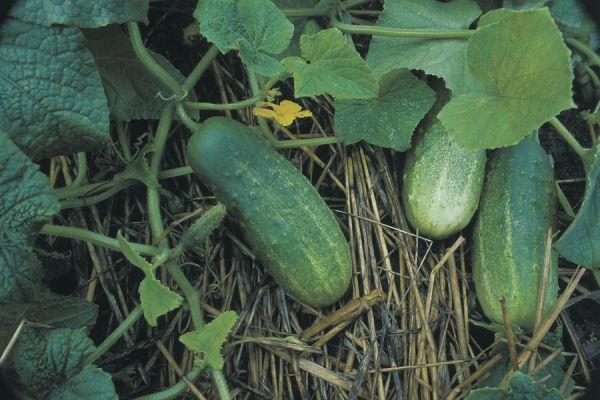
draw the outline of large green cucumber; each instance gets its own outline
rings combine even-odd
[[[306,177],[282,156],[260,140],[250,128],[234,120],[222,117],[214,117],[206,120],[188,142],[187,155],[191,166],[196,174],[214,193],[239,223],[247,240],[259,259],[280,285],[291,295],[306,304],[319,307],[331,304],[339,299],[347,290],[351,277],[351,260],[348,244],[332,212]]]
[[[446,132],[440,122],[436,121],[417,138],[416,142],[408,153],[405,162],[403,174],[402,199],[405,213],[409,223],[423,235],[435,239],[443,239],[456,233],[465,227],[473,217],[478,205],[485,173],[485,151],[467,152],[458,145]]]
[[[555,216],[555,186],[551,159],[540,146],[535,135],[531,135],[517,145],[497,150],[491,159],[485,181],[478,216],[473,231],[472,270],[476,293],[485,315],[497,324],[503,322],[500,300],[503,296],[506,300],[508,316],[512,324],[516,324],[526,331],[531,331],[534,325],[540,281],[542,277],[547,232],[553,227]],[[543,303],[543,316],[548,312],[556,300],[558,291],[557,258],[554,252],[551,262]]]

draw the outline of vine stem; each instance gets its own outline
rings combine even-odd
[[[169,400],[177,398],[187,387],[187,382],[196,380],[198,377],[206,367],[206,362],[201,361],[198,365],[194,366],[178,383],[162,391],[147,395],[135,398],[134,400]]]
[[[47,224],[41,228],[40,234],[54,236],[77,240],[80,240],[99,245],[114,251],[121,252],[121,249],[117,240],[101,234],[84,229],[72,227]],[[131,243],[131,246],[138,252],[145,255],[156,256],[162,253],[158,248],[143,244]]]
[[[123,336],[127,330],[131,328],[143,314],[142,306],[137,305],[130,313],[127,317],[105,340],[89,355],[85,359],[83,365],[85,366],[91,364],[99,358]]]
[[[282,140],[275,142],[274,146],[279,149],[288,148],[305,147],[318,146],[328,144],[333,144],[341,142],[340,138],[335,136],[327,136],[329,137],[324,137],[304,139]]]
[[[56,189],[55,194],[59,200],[75,198],[87,195],[94,191],[98,190],[102,188],[110,189],[118,185],[124,185],[124,187],[118,189],[120,190],[141,182],[130,178],[130,180],[123,181],[107,180],[78,187],[78,188],[67,187]],[[174,178],[192,174],[194,173],[190,166],[184,166],[161,171],[158,178],[160,180]]]
[[[563,137],[563,138],[582,160],[586,168],[586,169],[592,165],[593,161],[593,149],[589,148],[584,148],[571,133],[556,117],[552,117],[548,122],[550,123],[559,135]]]
[[[209,49],[204,55],[184,81],[181,86],[184,91],[190,91],[196,84],[208,68],[213,61],[218,55],[219,51],[217,47],[213,45]]]
[[[200,308],[200,300],[197,292],[175,262],[171,260],[165,264],[166,269],[176,282],[183,294],[188,304],[192,320],[195,330],[201,330],[204,325],[202,311]],[[161,114],[154,141],[155,150],[152,154],[150,165],[150,172],[154,177],[158,177],[168,135],[172,123],[174,112],[174,106],[171,104],[165,107]],[[162,237],[163,229],[163,222],[160,207],[160,199],[158,190],[150,187],[147,187],[147,208],[150,227],[154,239]],[[221,400],[230,400],[231,398],[225,379],[221,370],[210,368],[213,379]],[[166,251],[170,250],[167,238],[162,238],[158,244],[159,249]]]
[[[600,56],[594,52],[591,48],[584,43],[576,39],[572,38],[566,38],[564,43],[566,43],[588,58],[591,63],[597,66],[600,66]]]
[[[192,132],[196,132],[199,129],[200,125],[193,119],[192,119],[186,111],[183,104],[180,101],[176,106],[176,111],[180,121]]]
[[[127,25],[131,43],[135,53],[146,69],[149,71],[162,81],[174,94],[182,99],[186,97],[187,91],[183,89],[176,79],[161,66],[157,63],[145,46],[137,22],[128,22]]]
[[[378,36],[410,38],[433,39],[469,39],[475,32],[475,30],[437,30],[415,29],[408,29],[381,27],[369,25],[355,25],[343,23],[332,17],[330,24],[331,26],[336,28],[343,32],[347,33]]]
[[[78,152],[77,155],[77,168],[78,168],[76,177],[70,186],[74,188],[81,186],[84,182],[87,176],[87,172],[88,170],[86,152]]]

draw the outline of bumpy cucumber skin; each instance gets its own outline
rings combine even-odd
[[[460,231],[469,223],[477,209],[484,179],[486,158],[485,151],[467,152],[458,145],[445,131],[442,125],[436,121],[421,135],[408,153],[404,164],[402,194],[403,206],[408,222],[424,236],[434,239],[446,238]]]
[[[213,117],[206,120],[198,131],[193,134],[188,143],[187,154],[191,166],[196,174],[213,192],[217,198],[237,220],[257,257],[280,285],[291,295],[302,302],[315,307],[330,305],[341,298],[348,288],[352,272],[349,246],[332,212],[306,177],[282,156],[260,140],[252,130],[239,122],[223,117]]]
[[[473,231],[472,270],[476,293],[485,315],[493,321],[501,324],[503,320],[499,298],[505,297],[511,324],[516,324],[528,332],[532,331],[535,320],[538,292],[543,270],[546,236],[555,219],[555,186],[551,160],[532,134],[517,145],[497,150],[489,163],[478,215]],[[557,255],[553,253],[544,297],[543,316],[547,314],[556,300],[558,292]]]

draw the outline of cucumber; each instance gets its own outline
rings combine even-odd
[[[497,150],[491,159],[485,181],[478,215],[473,232],[472,269],[476,293],[485,315],[493,321],[502,324],[503,320],[499,298],[505,297],[509,320],[528,332],[532,331],[535,320],[538,293],[543,270],[546,236],[548,231],[554,225],[556,195],[551,159],[540,146],[535,135],[530,135],[517,145]],[[543,315],[547,314],[556,300],[558,291],[557,254],[553,252],[543,305]]]
[[[467,152],[458,145],[446,132],[440,122],[435,121],[417,140],[408,153],[405,162],[403,174],[402,199],[404,209],[408,222],[423,235],[435,239],[442,239],[457,233],[469,223],[477,208],[484,179],[486,158],[485,151]]]
[[[352,272],[349,247],[338,223],[332,212],[306,177],[286,159],[260,140],[250,128],[234,120],[222,117],[213,117],[206,120],[190,139],[187,146],[187,157],[194,172],[213,192],[217,198],[237,220],[247,240],[260,261],[286,292],[303,303],[317,307],[329,305],[340,299],[348,288]]]

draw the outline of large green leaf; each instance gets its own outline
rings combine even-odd
[[[447,86],[455,94],[467,92],[476,84],[466,65],[466,50],[467,44],[464,39],[423,39],[387,37],[374,36],[371,42],[367,60],[375,72],[380,75],[397,68],[421,69],[430,74],[444,78]],[[441,2],[437,0],[387,0],[384,5],[384,10],[376,25],[383,27],[440,30],[447,30],[468,29],[470,24],[479,16],[481,12],[477,4],[471,0],[457,0],[450,2]]]
[[[200,24],[200,31],[208,40],[216,45],[223,54],[231,50],[237,50],[241,59],[248,67],[265,76],[274,76],[283,70],[281,63],[271,56],[281,53],[288,47],[294,31],[294,26],[270,0],[200,0],[193,15]]]
[[[557,389],[547,389],[533,380],[533,378],[520,372],[515,372],[510,379],[509,384],[507,388],[486,388],[474,390],[467,396],[466,400],[560,400],[563,398]]]
[[[570,53],[563,40],[547,9],[536,9],[518,12],[498,11],[503,18],[495,19],[493,11],[485,15],[496,22],[478,29],[468,42],[468,67],[481,84],[477,90],[452,98],[440,113],[439,118],[457,142],[467,150],[475,150],[513,145],[561,111],[573,107],[571,84],[573,77],[570,61]]]
[[[372,144],[400,151],[404,151],[410,147],[412,134],[417,125],[433,105],[436,99],[434,91],[427,86],[427,84],[413,76],[407,69],[392,71],[383,76],[379,82],[379,96],[373,99],[361,100],[336,100],[334,104],[335,110],[335,125],[336,135],[340,137],[344,143],[350,144],[362,140]]]
[[[87,381],[91,389],[100,384],[106,392],[107,399],[116,399],[112,383],[103,376],[94,375],[93,380],[88,376],[89,372],[84,370],[84,375],[76,378],[81,372],[84,360],[95,348],[92,342],[86,335],[85,329],[53,329],[49,330],[26,328],[22,332],[12,354],[12,362],[15,370],[22,384],[35,399],[46,399],[52,393],[66,393],[73,392],[68,388],[60,389],[65,384],[73,387],[81,380]],[[93,392],[83,390],[84,398]],[[74,382],[70,381],[74,378]]]
[[[109,136],[109,117],[108,108],[101,81],[92,56],[85,47],[85,40],[79,29],[61,26],[50,28],[24,22],[10,18],[0,28],[0,120],[5,124],[3,128],[17,145],[30,157],[34,159],[89,150],[107,144]]]
[[[39,270],[39,263],[32,251],[31,245],[41,225],[60,210],[60,206],[45,176],[39,172],[39,167],[28,159],[4,132],[0,131],[0,304],[16,302],[24,302],[35,297],[41,277]]]
[[[219,369],[223,367],[224,361],[221,352],[221,348],[234,325],[237,319],[237,314],[233,311],[226,311],[218,316],[215,320],[206,325],[199,331],[190,332],[180,336],[179,340],[189,349],[197,353],[202,353],[206,361],[212,368]]]
[[[163,99],[170,97],[172,93],[168,87],[145,68],[136,55],[128,39],[118,27],[113,25],[108,27],[84,31],[87,47],[93,55],[101,77],[109,108],[111,120],[128,121],[136,119],[159,119],[162,108],[167,104]],[[180,82],[184,81],[184,76],[166,59],[161,55],[151,52],[155,61]],[[198,110],[189,110],[191,117],[198,119]],[[192,91],[189,97],[193,102],[196,98]]]
[[[149,4],[147,0],[51,0],[19,0],[10,12],[11,15],[25,21],[47,26],[58,25],[65,25],[89,28],[105,26],[109,24],[122,23],[133,21],[145,22]]]
[[[378,93],[377,80],[368,65],[360,56],[352,44],[345,41],[342,33],[336,28],[321,31],[314,35],[302,35],[300,43],[302,57],[288,57],[282,61],[287,70],[293,74],[295,89],[295,97],[313,96],[327,93],[338,99],[362,99],[375,97]]]
[[[82,400],[86,399],[95,400],[118,400],[112,381],[111,375],[98,368],[91,366],[86,366],[77,374],[69,379],[61,385],[51,391],[46,400]]]
[[[595,155],[594,162],[587,176],[587,183],[585,195],[582,203],[574,220],[555,245],[556,248],[562,257],[576,264],[591,268],[600,268],[600,152],[598,149]]]

